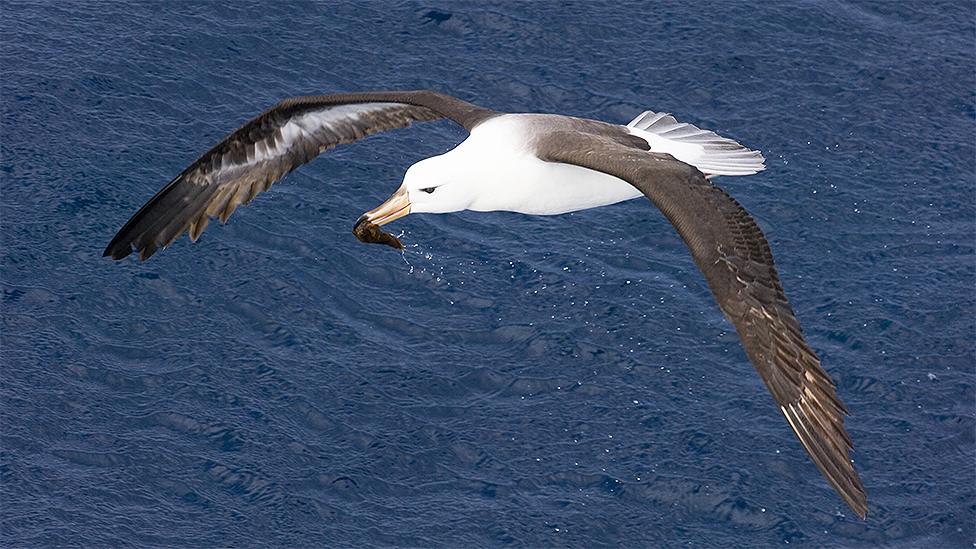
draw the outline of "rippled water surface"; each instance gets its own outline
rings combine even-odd
[[[616,1],[575,3],[183,3],[3,2],[0,11],[2,66],[2,382],[0,386],[0,542],[5,546],[607,546],[970,547],[974,541],[976,222],[973,2],[750,2],[695,6]],[[848,424],[871,505],[867,521],[857,520],[827,485],[781,418],[673,228],[643,200],[545,219],[506,213],[411,216],[399,223],[407,253],[359,244],[349,231],[356,218],[395,190],[407,165],[458,144],[463,131],[441,121],[336,150],[296,172],[192,246],[184,239],[146,262],[103,260],[101,250],[121,224],[173,175],[248,117],[288,95],[387,88],[434,88],[501,110],[559,112],[625,123],[643,109],[665,110],[765,151],[769,169],[757,176],[716,180],[756,216],[771,241],[787,294],[851,413]]]

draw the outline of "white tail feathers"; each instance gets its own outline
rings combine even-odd
[[[647,141],[653,152],[661,152],[670,154],[681,161],[694,166],[708,176],[723,175],[751,175],[765,169],[763,154],[758,151],[751,150],[730,139],[722,137],[711,131],[700,129],[693,125],[679,122],[670,114],[645,111],[628,124],[629,131]]]

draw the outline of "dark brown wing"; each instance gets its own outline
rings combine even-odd
[[[299,97],[287,99],[244,124],[194,162],[160,191],[127,222],[106,248],[104,255],[119,260],[137,250],[144,261],[158,249],[167,246],[189,228],[191,240],[196,240],[214,216],[225,222],[238,206],[247,203],[289,172],[335,146],[352,142],[382,131],[409,126],[413,122],[449,118],[468,130],[497,113],[452,97],[429,91],[395,91]]]
[[[689,247],[722,311],[735,326],[747,354],[801,443],[830,484],[862,519],[867,515],[866,493],[849,457],[852,443],[844,427],[845,408],[837,396],[834,385],[815,354],[805,341],[798,323],[782,289],[768,243],[752,217],[723,190],[709,182],[698,170],[667,155],[647,152],[625,146],[611,136],[572,132],[559,132],[538,140],[537,153],[543,160],[571,164],[611,174],[633,184],[662,211]]]

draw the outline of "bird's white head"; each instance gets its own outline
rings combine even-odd
[[[444,154],[419,161],[410,167],[405,174],[401,188],[405,189],[411,204],[411,213],[449,213],[467,209],[474,199],[474,188],[470,179],[470,174],[457,155]]]
[[[409,168],[399,189],[386,201],[376,208],[364,214],[361,219],[381,226],[412,213],[446,213],[460,211],[468,208],[476,197],[475,186],[459,158],[448,154],[423,159]]]

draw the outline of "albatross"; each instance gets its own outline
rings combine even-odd
[[[843,422],[848,413],[832,381],[801,332],[800,325],[782,289],[769,244],[754,219],[733,197],[712,182],[713,177],[749,175],[765,169],[762,155],[735,142],[662,113],[645,111],[626,126],[562,115],[501,113],[437,92],[422,90],[332,94],[287,98],[244,124],[192,163],[137,211],[106,247],[104,255],[119,260],[136,250],[143,261],[187,231],[195,242],[214,216],[224,223],[239,205],[245,204],[294,169],[338,145],[351,143],[376,133],[426,121],[450,119],[468,131],[468,137],[454,149],[409,166],[398,189],[384,203],[360,216],[353,229],[361,240],[399,246],[399,241],[377,228],[412,213],[446,213],[460,211],[510,211],[536,215],[552,215],[607,205],[643,196],[662,212],[684,241],[725,317],[734,325],[746,353],[796,437],[830,485],[862,520],[867,514],[866,494],[848,453],[854,448]]]

